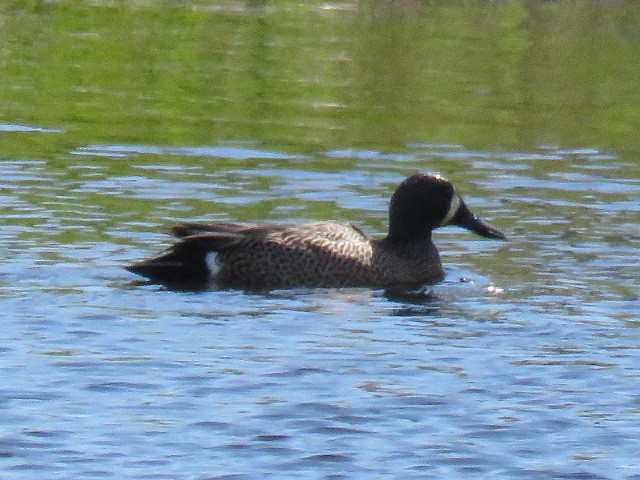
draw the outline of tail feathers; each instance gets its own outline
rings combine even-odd
[[[207,263],[207,255],[214,252],[219,252],[229,248],[238,243],[242,237],[236,234],[214,233],[200,233],[200,234],[188,236],[180,240],[162,255],[124,267],[129,271],[148,278],[153,281],[168,284],[205,284],[211,280],[212,271]]]
[[[210,224],[186,223],[171,228],[172,235],[182,238],[206,233],[225,234],[238,234],[245,230],[253,228],[250,226],[227,222],[221,222]]]

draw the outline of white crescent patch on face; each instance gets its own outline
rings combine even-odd
[[[450,204],[449,209],[442,222],[442,226],[448,224],[453,218],[456,214],[461,204],[461,200],[458,195],[454,194]]]

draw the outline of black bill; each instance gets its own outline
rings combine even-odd
[[[459,207],[456,213],[447,224],[452,225],[456,225],[467,229],[483,237],[497,239],[505,240],[506,236],[496,228],[484,221],[476,217],[469,209],[464,202],[461,202]]]

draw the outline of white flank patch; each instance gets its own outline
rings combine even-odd
[[[210,277],[216,277],[220,270],[220,266],[217,260],[218,254],[217,252],[208,252],[205,257],[205,263],[209,271]]]
[[[447,225],[456,214],[460,206],[461,201],[459,196],[454,194],[454,195],[451,201],[449,209],[442,223],[442,225]]]

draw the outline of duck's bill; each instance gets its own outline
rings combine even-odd
[[[476,217],[463,202],[459,208],[456,214],[449,223],[455,225],[465,228],[483,237],[497,239],[506,240],[506,236],[496,228],[484,221]]]

